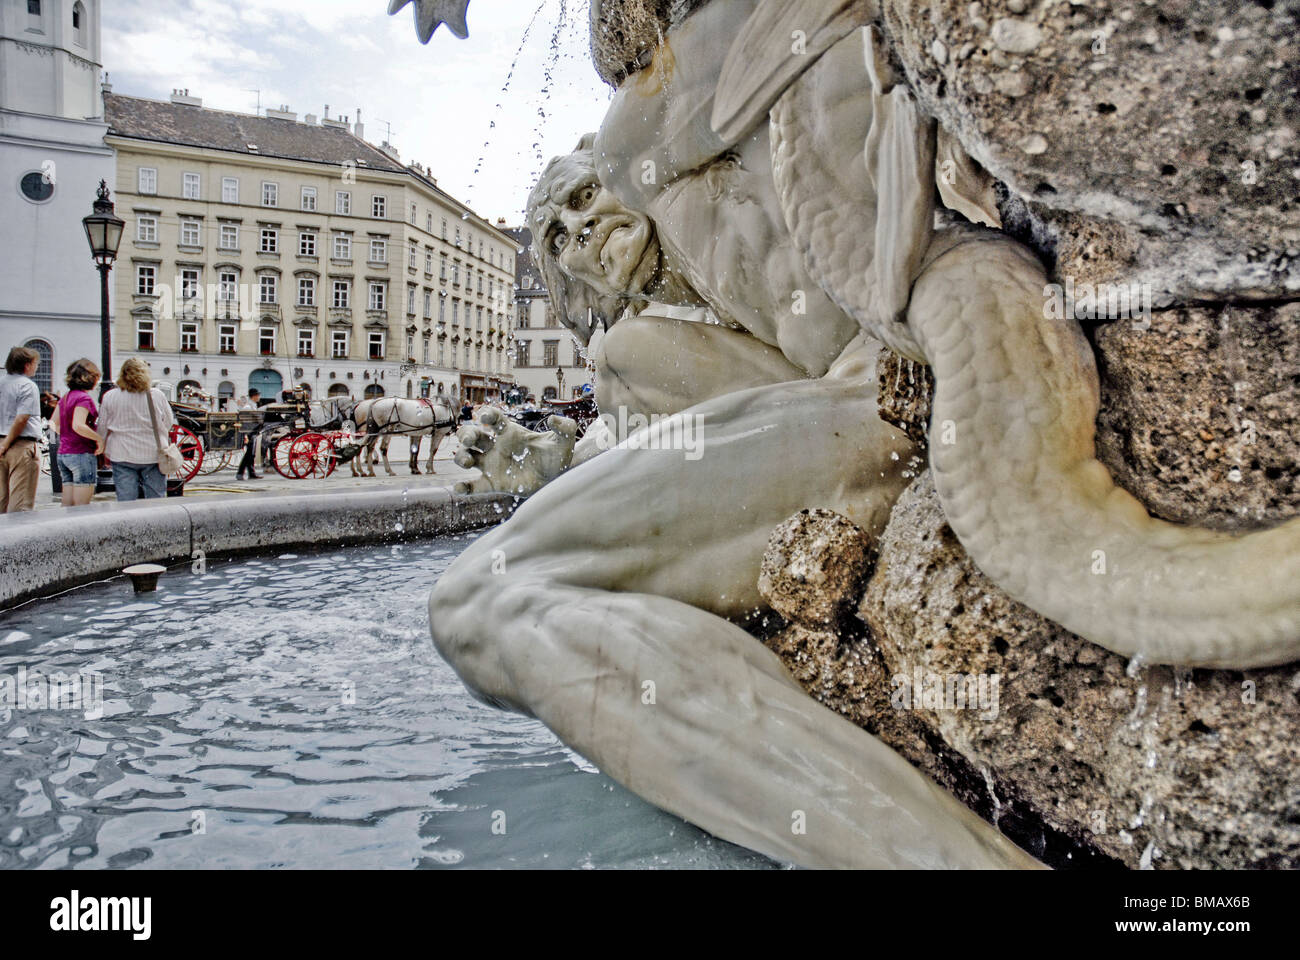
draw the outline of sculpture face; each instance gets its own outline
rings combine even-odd
[[[593,178],[562,191],[547,207],[548,220],[536,230],[542,254],[555,260],[565,274],[607,296],[634,297],[642,294],[658,274],[660,263],[660,246],[653,226],[648,218],[623,206],[614,195]]]

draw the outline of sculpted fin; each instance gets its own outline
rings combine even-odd
[[[718,82],[711,121],[712,128],[726,143],[733,143],[764,119],[771,107],[794,80],[836,42],[880,15],[877,0],[763,0],[747,21],[729,49]]]

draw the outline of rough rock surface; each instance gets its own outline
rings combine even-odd
[[[1197,306],[1153,313],[1149,330],[1128,322],[1108,323],[1094,332],[1103,390],[1098,435],[1099,454],[1121,485],[1138,496],[1152,513],[1166,519],[1222,529],[1242,529],[1269,525],[1300,513],[1300,302],[1266,306]]]
[[[1300,666],[1242,672],[1140,667],[1074,636],[1007,597],[975,568],[946,524],[927,471],[903,494],[880,541],[880,556],[860,609],[890,675],[999,675],[997,712],[966,709],[919,709],[923,723],[977,770],[985,771],[999,803],[1025,807],[1049,826],[1134,868],[1300,867]]]
[[[771,535],[760,571],[759,590],[774,610],[788,620],[831,629],[837,627],[844,607],[850,606],[871,568],[873,553],[870,538],[852,522],[833,511],[818,508],[802,510],[777,527]]]
[[[935,382],[929,366],[903,357],[883,346],[879,354],[877,379],[879,384],[878,411],[882,419],[900,429],[921,449],[928,447],[930,411]]]
[[[1010,189],[1002,210],[1005,227],[1047,255],[1057,280],[1150,283],[1157,306],[1182,300],[1233,297],[1282,298],[1300,293],[1300,74],[1300,5],[1293,0],[1259,0],[1230,5],[1184,0],[1156,4],[1122,0],[1052,4],[956,0],[883,0],[884,31],[922,105],[961,140],[967,151]]]
[[[627,76],[646,65],[650,53],[670,27],[680,22],[694,10],[703,5],[708,0],[593,0],[590,7],[592,61],[598,73],[605,82],[615,87]]]

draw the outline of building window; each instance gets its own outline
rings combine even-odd
[[[193,300],[198,298],[199,278],[199,270],[194,268],[187,268],[182,270],[181,279],[181,294],[183,300]]]
[[[424,271],[426,275],[432,275],[433,263],[433,254],[431,249],[426,248],[425,253]]]
[[[278,230],[273,228],[262,228],[260,235],[260,251],[264,253],[278,253]]]
[[[268,207],[274,207],[278,206],[278,184],[274,182],[262,182],[262,205]]]
[[[426,364],[430,362],[430,337],[424,337],[422,341],[422,362]]]
[[[336,201],[335,210],[336,214],[345,215],[350,215],[350,192],[338,191],[336,194]]]
[[[415,315],[416,289],[413,287],[408,287],[407,309],[407,313],[411,315]]]
[[[259,332],[259,353],[264,356],[274,355],[276,352],[276,329],[272,327],[262,327]]]
[[[370,244],[370,262],[380,263],[387,262],[387,244],[386,240],[380,239],[371,239]]]
[[[200,187],[201,183],[199,174],[187,172],[183,174],[183,191],[182,195],[184,199],[196,200],[200,200]]]
[[[75,36],[75,41],[79,46],[87,46],[85,24],[85,12],[83,4],[79,1],[73,4],[72,17],[72,23]]]
[[[372,217],[378,219],[386,219],[386,197],[382,195],[374,195],[372,198]]]
[[[181,324],[180,329],[180,352],[197,353],[199,349],[198,342],[198,325],[195,323],[190,323],[186,322]]]
[[[479,306],[476,308],[475,331],[482,331],[483,312],[483,308]]]
[[[220,245],[222,249],[233,250],[238,248],[238,234],[239,228],[237,224],[222,224],[220,227]]]
[[[459,326],[459,311],[460,305],[458,300],[452,300],[452,322],[453,326]]]
[[[441,367],[445,365],[445,343],[441,338],[438,342],[437,355],[437,365]]]
[[[142,217],[137,218],[137,242],[155,243],[158,239],[157,232],[157,219],[154,217]]]
[[[414,334],[408,332],[406,340],[407,357],[413,360],[415,356],[414,349]]]
[[[448,222],[444,217],[441,221],[441,239],[446,242],[448,235]]]
[[[474,369],[483,370],[482,357],[482,349],[481,345],[475,345],[475,362]]]
[[[141,194],[148,194],[152,195],[157,193],[157,168],[152,168],[140,167],[138,171],[138,192]]]
[[[442,256],[440,259],[440,280],[445,282],[447,279],[447,264],[446,257]],[[430,270],[426,270],[426,272],[430,272]]]
[[[35,338],[26,342],[22,345],[37,352],[39,358],[37,370],[32,379],[37,385],[40,392],[52,392],[54,388],[53,347],[47,340]]]
[[[182,219],[180,223],[180,245],[185,246],[198,247],[201,243],[200,223],[196,220],[186,219]]]
[[[438,319],[439,323],[445,323],[446,305],[446,300],[440,296],[439,301]]]
[[[237,204],[239,201],[239,179],[232,177],[224,177],[222,180],[222,203]]]
[[[334,359],[346,359],[349,352],[349,335],[347,331],[336,331],[331,332],[331,357]]]
[[[351,237],[346,235],[335,235],[333,239],[333,258],[341,260],[351,260]]]
[[[431,309],[432,293],[431,291],[425,291],[423,301],[423,315],[425,319],[430,319],[432,315]]]
[[[298,297],[297,302],[299,306],[315,306],[315,296],[316,282],[314,278],[299,278],[298,285]]]
[[[259,279],[259,287],[260,293],[259,302],[265,304],[272,304],[277,303],[278,283],[278,278],[273,275],[262,275]]]
[[[350,282],[345,280],[335,280],[333,283],[333,292],[332,305],[336,308],[350,308]]]
[[[385,334],[380,331],[373,331],[368,334],[368,346],[367,353],[368,359],[375,360],[380,360],[384,359],[385,351]]]
[[[459,227],[455,231],[455,245],[458,250],[461,246],[461,231]]]
[[[369,309],[380,311],[385,310],[386,294],[386,284],[382,283],[373,282],[369,284]]]
[[[426,213],[426,231],[432,235],[433,229],[433,216],[431,211]]]
[[[219,337],[219,352],[223,354],[234,354],[236,351],[236,326],[228,324],[219,325],[218,331]]]
[[[529,326],[529,311],[527,303],[519,304],[518,311],[518,316],[517,325],[519,329],[527,329]]]
[[[418,251],[415,244],[411,244],[409,248],[408,261],[408,267],[413,270],[417,268],[417,255]]]
[[[301,232],[300,239],[299,256],[316,257],[316,252],[317,234],[309,232]]]
[[[484,279],[482,271],[479,271],[477,275],[477,293],[482,294],[484,291]]]
[[[236,299],[237,275],[233,272],[223,272],[219,274],[218,289],[218,300],[225,302],[232,302]]]
[[[410,216],[409,221],[411,225],[416,225],[417,221],[417,203],[411,203],[410,208]]]
[[[543,366],[550,367],[558,366],[558,340],[547,340],[543,342],[544,355],[543,360]]]
[[[303,186],[301,189],[301,209],[305,211],[315,211],[317,208],[317,190],[315,187]]]
[[[156,279],[156,267],[152,266],[137,266],[137,295],[143,295],[150,296],[154,295]]]
[[[314,357],[314,331],[309,328],[300,328],[297,335],[297,354],[299,357],[310,358]]]
[[[144,319],[142,318],[137,320],[137,350],[155,350],[155,322],[151,319]]]

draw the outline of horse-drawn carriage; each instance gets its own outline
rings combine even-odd
[[[195,475],[212,473],[228,465],[250,439],[259,440],[276,471],[288,479],[329,476],[340,461],[355,453],[356,435],[347,421],[343,402],[311,403],[303,392],[295,391],[290,401],[265,405],[254,410],[227,412],[210,411],[194,404],[174,401],[170,404],[176,421],[170,436],[182,452],[183,466],[174,477],[188,483]]]
[[[587,428],[598,416],[598,410],[593,396],[587,395],[571,400],[548,400],[537,408],[512,411],[508,414],[514,421],[527,429],[537,432],[547,431],[549,418],[554,415],[563,416],[574,420],[578,426],[577,437],[581,438]]]

